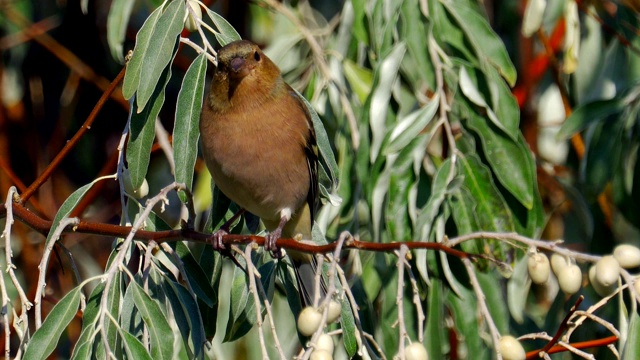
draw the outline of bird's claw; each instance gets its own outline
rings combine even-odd
[[[229,233],[224,229],[220,229],[215,232],[212,235],[211,239],[211,243],[214,249],[218,251],[222,251],[226,250],[226,246],[223,242],[223,236],[227,235]]]
[[[269,251],[273,258],[281,259],[283,256],[282,250],[277,246],[276,241],[280,238],[281,234],[281,230],[277,229],[268,234],[265,238],[265,242],[264,246],[265,250]]]

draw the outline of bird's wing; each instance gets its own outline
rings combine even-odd
[[[310,113],[305,103],[300,99],[300,95],[291,88],[289,88],[290,94],[295,98],[298,105],[305,114],[308,131],[307,139],[304,150],[306,155],[307,162],[310,179],[309,191],[307,195],[307,202],[309,206],[311,215],[312,227],[319,204],[319,194],[318,171],[318,163],[319,159],[317,142],[314,128]]]

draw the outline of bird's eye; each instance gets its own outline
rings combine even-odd
[[[260,61],[261,58],[259,53],[257,51],[255,52],[254,53],[254,57],[255,61]]]

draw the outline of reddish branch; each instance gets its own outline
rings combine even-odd
[[[82,126],[73,137],[56,156],[49,165],[43,172],[26,190],[22,195],[20,200],[24,204],[49,178],[62,161],[90,128],[98,114],[110,96],[115,90],[124,77],[125,71],[124,67],[103,94],[96,104],[94,108]]]
[[[404,244],[410,249],[427,249],[441,251],[459,258],[474,258],[479,256],[451,248],[439,243],[427,242],[411,242],[373,243],[351,239],[344,242],[343,249],[356,249],[379,252],[390,252],[398,249]],[[160,231],[152,231],[138,230],[135,234],[135,240],[152,241],[158,243],[182,240],[208,243],[211,239],[211,234],[204,233],[185,228],[184,229]],[[65,229],[64,233],[83,233],[104,236],[125,238],[131,231],[131,227],[80,220],[78,225]],[[41,234],[46,235],[51,231],[52,221],[47,220],[30,211],[20,203],[13,203],[13,214],[19,220]],[[337,244],[315,245],[302,243],[294,239],[280,239],[275,243],[280,247],[286,249],[294,249],[298,251],[310,253],[329,253],[335,251]],[[248,244],[254,242],[260,246],[264,245],[264,237],[252,235],[236,235],[230,234],[223,237],[224,245],[239,244]],[[6,209],[0,209],[0,218],[6,217]]]

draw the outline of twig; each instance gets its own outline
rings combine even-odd
[[[401,360],[405,358],[404,350],[405,346],[405,339],[408,337],[404,320],[404,270],[408,248],[405,246],[401,246],[399,251],[397,254],[398,259],[396,265],[398,273],[397,278],[397,286],[396,303],[398,315],[397,318],[399,336],[398,347],[398,356]]]
[[[502,356],[498,349],[499,339],[500,335],[487,306],[485,299],[485,296],[476,276],[474,267],[469,259],[462,259],[462,261],[465,266],[470,279],[471,284],[477,299],[478,306],[481,313],[489,328],[494,348],[496,352],[497,360],[502,360]]]
[[[84,123],[72,138],[72,139],[68,141],[39,177],[34,181],[20,197],[20,203],[25,203],[49,178],[58,167],[62,161],[76,145],[82,137],[90,128],[93,122],[108,99],[111,93],[113,93],[118,85],[122,81],[125,71],[124,67],[105,91]]]
[[[46,271],[47,271],[50,254],[53,249],[55,243],[60,237],[66,227],[70,225],[75,225],[80,221],[76,218],[65,218],[60,221],[49,241],[45,246],[41,260],[38,266],[39,272],[36,295],[34,299],[35,307],[35,324],[36,330],[39,329],[42,323],[42,317],[41,306],[43,294],[46,284]]]

